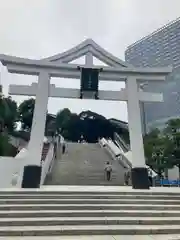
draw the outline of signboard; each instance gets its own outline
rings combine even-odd
[[[164,186],[171,185],[179,186],[180,184],[180,180],[173,180],[165,179],[162,179],[154,181],[156,182],[156,185]]]
[[[81,68],[81,92],[98,92],[98,81],[99,73],[99,69],[85,68]]]

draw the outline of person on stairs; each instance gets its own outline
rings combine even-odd
[[[111,179],[112,167],[109,162],[107,162],[105,168],[106,175],[107,181],[110,181]]]
[[[150,186],[153,186],[153,173],[151,169],[149,167],[148,171],[148,175],[149,181]]]
[[[131,175],[131,171],[129,170],[127,170],[124,174],[124,185],[128,186],[130,182]]]

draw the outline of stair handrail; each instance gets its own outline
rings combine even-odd
[[[118,147],[113,141],[112,139],[108,139],[108,147],[111,147],[112,151],[114,149],[116,149],[116,158],[120,164],[124,166],[124,167],[129,169],[130,167],[131,169],[131,165],[127,158],[125,157],[123,149]]]
[[[103,138],[99,140],[99,143],[101,147],[103,147],[108,154],[113,160],[118,161],[118,163],[124,167],[125,168],[129,168],[128,162],[126,160],[124,156],[118,147],[113,143],[112,139],[108,139],[108,140],[104,138]]]
[[[42,169],[41,174],[41,183],[39,184],[43,185],[48,174],[50,174],[50,173],[52,169],[53,163],[54,165],[54,161],[56,157],[55,151],[56,149],[55,145],[56,147],[57,138],[52,138],[49,142],[49,147],[45,160],[41,162]]]
[[[118,148],[116,144],[114,143],[112,139],[103,139],[104,143],[106,140],[106,147],[109,152],[114,158],[114,159],[118,160],[121,165],[129,169],[133,168],[132,167],[132,163],[129,159],[128,156],[131,152],[132,151],[125,152],[124,153],[122,148]],[[156,177],[157,175],[157,173],[147,165],[146,164],[146,168],[148,169],[148,172],[151,172],[152,177]],[[119,150],[118,152],[117,148],[115,153],[114,151],[115,147],[111,147],[114,146],[111,144],[114,144]]]
[[[48,177],[49,174],[51,174],[52,169],[54,165],[55,161],[56,160],[58,156],[57,157],[59,150],[59,146],[61,149],[62,141],[63,137],[60,135],[58,135],[54,137],[50,140],[50,146],[48,152],[46,156],[45,161],[42,161],[42,169],[41,180],[41,184],[42,186],[45,182],[47,176]]]
[[[119,144],[123,149],[125,153],[126,152],[130,150],[130,148],[129,144],[125,143],[125,142],[120,135],[116,132],[114,134],[114,138]]]

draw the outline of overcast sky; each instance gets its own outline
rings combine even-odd
[[[124,52],[127,46],[172,20],[180,16],[180,0],[79,0],[0,0],[0,53],[7,54],[36,59],[53,55],[69,49],[80,43],[87,38],[91,38],[104,48],[118,57],[124,60]],[[127,115],[126,104],[122,102],[85,101],[79,100],[49,99],[49,112],[56,113],[58,109],[68,107],[74,112],[78,113],[82,110],[90,109],[108,117],[113,117],[127,121]],[[6,95],[8,90],[8,84],[30,84],[38,79],[34,77],[18,75],[8,74],[5,68],[1,66],[1,79]],[[79,87],[73,80],[63,79],[52,79],[51,83],[55,83],[59,86],[70,87]],[[111,83],[101,84],[101,88],[115,90],[124,84],[119,85]],[[19,102],[24,98],[21,97],[12,97]]]

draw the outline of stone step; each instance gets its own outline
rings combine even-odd
[[[161,210],[32,210],[26,211],[28,210],[21,211],[13,210],[9,211],[3,210],[5,211],[0,211],[0,218],[30,218],[34,217],[34,216],[43,218],[44,217],[169,217],[180,217],[180,211]]]
[[[0,200],[20,199],[20,200],[29,199],[80,199],[84,200],[91,199],[108,199],[127,200],[131,201],[130,200],[134,201],[139,200],[145,201],[144,200],[154,201],[152,200],[163,201],[176,201],[176,202],[180,201],[180,195],[178,196],[164,195],[141,195],[127,194],[123,195],[116,193],[117,194],[100,193],[94,194],[90,192],[87,194],[79,193],[81,194],[75,193],[69,194],[68,192],[64,193],[54,193],[50,194],[46,192],[47,193],[32,192],[34,193],[25,192],[27,193],[21,192],[20,193],[12,194],[11,193],[3,194],[0,193]]]
[[[9,211],[16,210],[14,211],[43,210],[91,210],[164,210],[166,211],[171,210],[176,211],[180,211],[180,205],[166,205],[138,204],[132,204],[134,205],[126,204],[89,204],[83,203],[85,204],[80,203],[82,204],[32,204],[22,204],[12,205],[10,204],[0,205],[0,211],[5,211],[5,210]]]
[[[104,169],[99,169],[98,171],[94,171],[92,168],[92,171],[89,167],[86,166],[85,170],[84,168],[82,173],[82,171],[78,171],[76,172],[76,176],[83,176],[89,173],[92,174],[88,176],[90,177],[97,176],[101,175],[99,176],[104,176],[105,174]],[[65,170],[64,174],[68,174],[70,172],[66,171]],[[116,174],[114,173],[112,173],[112,176],[116,176]]]
[[[101,235],[81,236],[72,236],[74,235],[68,236],[61,236],[61,238],[58,236],[51,236],[51,240],[124,240],[122,239],[129,240],[170,240],[180,240],[180,235],[178,234],[160,234],[156,235],[123,235],[105,236]],[[49,236],[29,236],[15,237],[11,236],[13,237],[0,237],[0,240],[49,240]]]
[[[82,236],[80,237],[76,235],[77,236],[70,235],[72,236],[61,236],[61,240],[82,240],[123,240],[121,239],[130,240],[171,240],[180,240],[180,235],[178,234],[173,234],[169,235],[165,234],[160,234],[158,235],[122,235],[106,236],[100,235]],[[0,237],[0,240],[49,240],[49,236],[37,236],[30,237],[32,236],[13,237],[9,237],[5,236],[7,237]],[[51,240],[59,240],[59,236],[51,236]]]
[[[144,191],[139,190],[137,191],[133,190],[125,191],[124,187],[89,187],[63,186],[59,188],[54,186],[43,188],[38,190],[30,189],[15,191],[14,196],[12,193],[13,190],[0,192],[0,236],[6,236],[10,237],[21,236],[71,236],[79,235],[79,237],[83,235],[101,235],[105,236],[110,235],[165,234],[180,234],[180,191],[170,193],[179,193],[179,195],[170,195],[168,191],[163,193],[159,191],[157,196],[155,190]],[[114,191],[114,189],[119,189],[119,191]]]
[[[110,226],[102,225],[97,225],[77,226],[68,225],[66,226],[22,226],[0,227],[0,236],[51,236],[82,235],[136,235],[161,234],[178,234],[180,233],[180,229],[179,225],[139,225],[108,225]]]
[[[60,181],[58,179],[54,179],[56,180],[53,180],[53,184],[51,181],[48,185],[50,186],[57,185],[57,186],[61,184],[65,186],[73,185],[74,184],[76,186],[81,184],[82,186],[86,187],[87,185],[92,186],[97,186],[97,180],[90,181],[86,181],[83,179],[77,181],[73,180],[69,180],[65,179]],[[125,184],[120,184],[116,182],[113,182],[113,180],[109,182],[105,180],[102,179],[98,179],[98,186],[122,186]]]
[[[86,199],[71,198],[73,199],[65,198],[66,199],[62,198],[62,200],[60,195],[59,198],[47,199],[40,198],[38,199],[31,198],[19,199],[0,199],[0,207],[1,205],[3,206],[7,204],[14,205],[24,205],[29,204],[33,205],[40,204],[51,204],[49,205],[58,204],[118,204],[133,205],[131,204],[140,205],[144,204],[153,205],[179,205],[180,207],[180,200],[171,200],[167,199],[163,200],[159,199],[151,199],[153,200],[145,199],[106,199],[105,197],[98,199],[90,199],[92,198]]]
[[[106,177],[105,174],[99,173],[101,174],[92,174],[94,173],[90,174],[88,171],[88,173],[84,172],[81,174],[76,174],[76,176],[73,176],[69,175],[69,171],[66,175],[66,173],[63,173],[61,176],[61,178],[69,177],[67,178],[74,179],[79,179],[83,178],[92,180],[93,179],[101,179]],[[117,180],[115,179],[117,178],[115,174],[113,174],[112,176],[111,174],[111,179]]]
[[[74,225],[180,225],[180,217],[171,217],[167,219],[168,218],[162,217],[156,217],[152,218],[144,217],[95,217],[75,217],[71,218],[65,217],[59,218],[51,217],[43,218],[36,217],[32,218],[1,218],[0,221],[0,226],[43,226]]]
[[[90,196],[88,195],[95,196],[100,196],[98,195],[105,196],[119,196],[121,199],[123,196],[128,197],[126,196],[131,196],[135,198],[138,198],[138,196],[143,197],[152,198],[150,197],[167,198],[173,199],[172,198],[176,199],[180,199],[180,191],[171,191],[173,192],[167,191],[162,192],[147,190],[142,190],[144,191],[139,190],[125,191],[121,191],[121,185],[119,188],[120,191],[108,191],[108,187],[107,186],[99,186],[99,188],[97,188],[97,191],[90,190],[80,191],[74,191],[68,190],[72,188],[71,187],[75,188],[78,186],[62,186],[67,189],[66,191],[62,190],[53,190],[53,187],[48,187],[48,190],[40,189],[25,189],[11,190],[5,191],[1,190],[0,193],[0,198],[1,196],[5,197],[11,195],[11,196],[20,195],[27,195],[28,197],[31,195],[40,195],[44,198],[44,195],[48,195],[53,196],[51,195],[56,195],[63,196],[61,195],[72,196],[76,195],[85,196]],[[107,187],[107,191],[102,191],[102,187],[103,188]],[[109,187],[113,189],[113,186]],[[127,188],[131,189],[131,186]],[[95,189],[98,186],[96,185]],[[84,190],[84,186],[82,186],[83,188]],[[86,187],[90,187],[92,186],[88,186]]]

